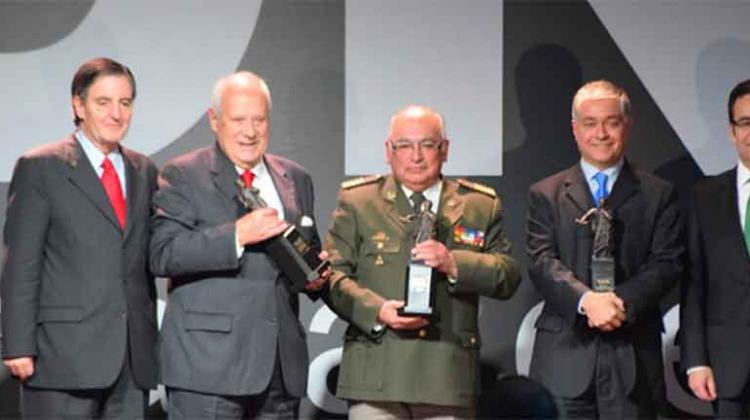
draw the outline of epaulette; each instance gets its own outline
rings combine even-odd
[[[485,194],[490,196],[494,198],[496,197],[495,189],[486,185],[470,181],[463,179],[458,179],[457,182],[461,185],[465,187]]]
[[[354,178],[344,181],[340,184],[342,189],[349,189],[368,184],[372,183],[381,179],[384,175],[369,175],[371,176],[366,176]]]

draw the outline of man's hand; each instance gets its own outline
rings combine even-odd
[[[321,275],[318,279],[308,282],[305,288],[306,291],[311,292],[319,291],[326,284],[330,277],[333,271],[330,264],[326,269]],[[321,261],[327,260],[329,255],[326,251],[321,251],[318,256]]]
[[[284,232],[289,225],[278,217],[278,213],[275,209],[266,207],[254,210],[244,215],[236,221],[236,228],[239,245],[243,246],[258,243]]]
[[[702,401],[713,401],[717,398],[714,376],[711,368],[705,367],[707,368],[699,368],[689,373],[688,378],[688,384],[694,395]]]
[[[381,307],[378,314],[378,320],[392,329],[397,330],[409,330],[421,328],[428,325],[428,320],[423,317],[403,317],[398,315],[397,309],[404,306],[404,301],[387,300]]]
[[[612,292],[599,292],[589,291],[584,294],[582,299],[581,306],[588,319],[588,326],[607,332],[612,331],[620,327],[626,318],[624,302],[618,296]]]
[[[3,363],[10,371],[12,375],[23,381],[30,377],[34,374],[34,361],[32,357],[21,357],[17,358],[4,359]]]
[[[452,278],[458,278],[458,270],[453,254],[449,251],[445,245],[435,240],[431,239],[416,245],[411,252],[413,259],[419,260],[423,260],[427,266],[434,268]]]

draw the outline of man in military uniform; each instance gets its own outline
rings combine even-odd
[[[479,387],[479,343],[477,317],[479,296],[509,298],[519,283],[519,264],[509,255],[510,247],[502,228],[502,206],[492,188],[463,180],[449,180],[441,177],[441,168],[447,158],[449,142],[444,135],[442,117],[434,110],[421,106],[409,106],[393,116],[385,148],[392,175],[367,177],[344,182],[326,241],[334,271],[330,281],[330,301],[333,308],[348,324],[339,376],[337,396],[350,400],[349,418],[473,418]],[[399,316],[405,291],[407,269],[410,259],[421,260],[432,269],[435,317]],[[412,237],[416,222],[414,206],[425,199],[429,200],[436,215],[436,237],[413,246]]]

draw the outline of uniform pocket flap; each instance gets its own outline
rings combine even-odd
[[[563,325],[563,320],[557,316],[553,316],[542,313],[537,320],[535,324],[536,329],[549,332],[558,332],[562,331]]]
[[[78,306],[52,306],[44,307],[39,307],[39,311],[37,320],[39,323],[48,322],[80,322],[84,317],[84,311],[82,307]]]
[[[231,314],[221,313],[197,312],[189,311],[185,315],[185,329],[188,330],[214,331],[219,332],[230,332],[232,329],[232,318]]]

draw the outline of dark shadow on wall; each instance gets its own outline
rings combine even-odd
[[[545,44],[531,47],[522,52],[512,73],[505,76],[515,79],[514,90],[518,101],[517,106],[523,130],[523,141],[505,138],[505,144],[521,144],[516,148],[504,152],[503,173],[502,178],[475,178],[480,182],[495,186],[502,199],[504,210],[504,228],[513,248],[512,255],[521,262],[523,279],[516,294],[513,313],[519,320],[509,318],[509,302],[486,299],[482,301],[481,319],[492,326],[493,335],[500,335],[484,341],[482,351],[496,360],[495,364],[502,372],[511,373],[516,371],[516,367],[507,363],[515,359],[515,341],[520,318],[538,301],[538,297],[526,273],[527,261],[525,249],[525,217],[527,209],[527,192],[530,185],[547,176],[571,165],[579,159],[570,126],[570,110],[571,98],[581,83],[582,73],[579,61],[571,51],[559,45]],[[496,325],[500,318],[505,320],[501,326]],[[501,329],[511,329],[507,336]]]

